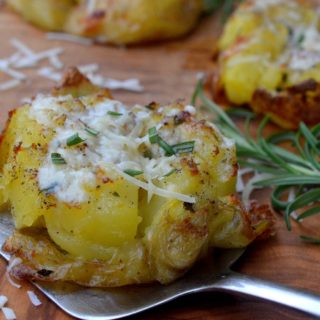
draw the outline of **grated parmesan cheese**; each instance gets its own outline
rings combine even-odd
[[[62,69],[64,65],[60,59],[59,59],[58,55],[52,55],[49,57],[49,61],[54,68],[58,69]]]
[[[34,54],[34,52],[28,47],[26,45],[16,38],[12,38],[10,41],[11,45],[15,48],[21,53],[26,56],[33,56]]]
[[[87,1],[87,6],[86,8],[89,15],[91,15],[95,10],[97,5],[97,1],[95,0],[87,0],[86,3]]]
[[[63,77],[61,73],[57,72],[53,69],[49,67],[42,67],[44,68],[40,68],[37,72],[37,74],[41,76],[56,82],[60,82],[61,81]]]
[[[137,92],[142,92],[145,88],[141,85],[139,80],[135,78],[131,79],[123,80],[117,80],[109,78],[104,77],[104,76],[91,73],[88,73],[87,76],[92,83],[98,86],[111,89],[112,90],[122,90],[120,89]]]
[[[22,263],[22,260],[19,258],[13,258],[15,259],[11,259],[7,267],[6,271],[6,275],[7,279],[11,285],[17,288],[21,288],[21,285],[20,285],[13,281],[13,280],[10,275],[10,273],[13,267]]]
[[[82,65],[78,66],[78,68],[80,72],[85,74],[94,73],[98,71],[99,69],[99,65],[95,63],[91,63],[93,64]]]
[[[2,295],[0,295],[0,308],[3,308],[8,301],[8,298],[6,296]]]
[[[259,173],[255,171],[253,177],[247,182],[242,193],[242,200],[246,208],[249,209],[250,207],[250,197],[253,191],[257,189],[259,189],[262,187],[255,186],[255,183],[261,180],[267,179],[271,177],[271,174]]]
[[[320,64],[320,52],[304,51],[294,51],[292,54],[289,64],[289,68],[293,70],[300,70],[302,71],[307,70],[319,64]]]
[[[179,164],[179,158],[174,155],[167,157],[162,149],[157,145],[151,144],[146,133],[150,127],[151,111],[141,106],[136,105],[130,108],[124,106],[121,102],[107,98],[94,104],[90,99],[85,97],[81,97],[81,105],[86,107],[80,111],[75,100],[71,96],[59,97],[50,97],[38,95],[32,103],[29,113],[30,117],[45,126],[54,128],[54,121],[62,116],[66,118],[64,126],[55,128],[56,134],[50,143],[47,158],[38,171],[38,180],[40,189],[51,189],[59,200],[68,203],[80,203],[86,201],[88,197],[87,188],[93,188],[96,183],[96,173],[99,168],[104,168],[108,175],[113,175],[112,179],[122,177],[148,192],[150,199],[153,193],[163,197],[176,199],[194,204],[195,198],[176,192],[176,190],[162,189],[154,185],[154,181],[161,178]],[[80,151],[76,148],[67,147],[66,143],[67,139],[76,133],[86,141],[86,148]],[[171,145],[180,142],[178,133],[173,135],[172,129],[163,128],[161,132],[162,137]],[[51,153],[59,153],[67,164],[58,166],[51,162]],[[128,175],[124,171],[129,169],[143,171],[143,180]],[[153,155],[152,159],[146,158],[138,148],[143,144],[151,150]],[[90,135],[86,130],[87,126],[100,133],[95,136]],[[120,116],[113,116],[112,112],[120,113]],[[161,123],[154,125],[160,129]],[[70,111],[70,104],[75,106]]]
[[[57,70],[62,70],[64,65],[59,56],[65,51],[60,47],[52,48],[44,51],[36,52],[30,48],[23,42],[16,38],[12,38],[9,43],[18,51],[14,52],[9,58],[0,59],[0,71],[1,71],[13,79],[0,83],[0,91],[10,90],[18,86],[27,79],[27,75],[18,70],[29,68],[37,68],[36,73],[40,76],[59,83],[63,78],[63,74]],[[136,92],[142,92],[144,89],[138,79],[117,80],[109,78],[96,73],[99,69],[99,65],[95,63],[84,65],[79,66],[79,70],[87,76],[95,85],[115,90],[126,90]],[[92,44],[94,40],[67,34],[51,32],[47,34],[48,39],[53,40],[62,40],[76,42],[84,45],[88,45]],[[48,62],[51,66],[40,66],[38,65],[44,61]]]
[[[79,36],[65,33],[55,32],[50,32],[48,33],[47,34],[47,39],[50,40],[54,40],[71,42],[86,46],[89,46],[93,44],[94,42],[94,40],[92,39]]]
[[[1,309],[6,319],[7,320],[15,320],[16,318],[16,316],[14,312],[11,308],[5,307],[1,308]]]
[[[14,64],[14,67],[18,69],[23,68],[30,68],[34,67],[40,62],[43,60],[49,59],[54,56],[61,54],[63,52],[63,48],[57,47],[58,48],[54,48],[30,55],[24,57],[18,61]]]
[[[40,306],[42,304],[38,297],[37,296],[33,291],[27,291],[27,294],[32,304],[37,307],[38,306]]]
[[[21,84],[21,81],[18,79],[12,79],[5,82],[1,83],[0,84],[0,91],[4,91],[9,90],[15,88]]]

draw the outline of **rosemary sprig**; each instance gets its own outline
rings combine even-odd
[[[237,4],[243,0],[203,0],[204,13],[207,14],[211,14],[215,11],[220,9],[221,7],[221,21],[224,23],[231,14],[233,10],[236,5]]]
[[[224,134],[236,142],[238,160],[241,166],[251,168],[259,173],[268,174],[268,178],[260,180],[253,184],[257,187],[273,187],[271,198],[271,204],[277,210],[283,211],[285,220],[288,230],[291,230],[291,219],[294,218],[297,222],[320,213],[320,123],[312,128],[308,128],[304,123],[301,123],[297,132],[291,131],[284,131],[265,137],[263,134],[264,129],[270,118],[266,117],[260,122],[258,129],[256,139],[250,133],[250,124],[255,115],[247,110],[241,110],[232,109],[229,111],[225,111],[218,105],[209,99],[204,92],[202,81],[199,81],[192,97],[193,105],[199,99],[202,105],[215,114],[217,118],[216,124]],[[243,117],[245,120],[245,130],[244,134],[232,119],[232,116]],[[309,237],[304,235],[299,238],[305,241],[320,244],[320,239]],[[293,150],[289,151],[279,144],[289,142],[292,146]],[[283,200],[284,196],[291,191],[295,191],[293,199],[288,196],[286,201]],[[297,215],[296,210],[302,211]]]

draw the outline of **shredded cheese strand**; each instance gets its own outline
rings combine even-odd
[[[128,181],[147,191],[162,197],[167,198],[179,200],[183,202],[191,203],[195,203],[196,202],[196,198],[194,197],[179,193],[163,189],[155,186],[151,183],[146,183],[125,173],[115,166],[113,168],[117,173]]]

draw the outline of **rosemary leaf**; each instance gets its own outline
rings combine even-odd
[[[300,238],[301,240],[315,244],[320,244],[320,239],[318,239],[311,237],[303,235],[301,235]]]
[[[316,206],[318,207],[314,207],[306,210],[302,213],[296,218],[297,221],[301,221],[301,220],[314,215],[320,213],[320,206]]]
[[[291,229],[290,217],[295,210],[313,206],[306,209],[295,219],[298,221],[320,213],[320,124],[310,128],[303,123],[301,123],[297,132],[289,131],[282,131],[265,137],[263,133],[264,129],[268,122],[269,118],[265,117],[259,124],[257,132],[257,138],[254,138],[251,133],[251,123],[255,116],[249,111],[235,108],[225,111],[221,107],[211,100],[205,95],[202,82],[199,80],[192,97],[192,102],[195,106],[198,98],[202,105],[215,114],[216,118],[216,124],[222,132],[222,133],[235,141],[237,151],[238,161],[243,168],[251,168],[260,173],[270,175],[270,178],[262,178],[258,181],[254,180],[247,182],[256,187],[269,187],[273,188],[271,199],[272,206],[278,210],[283,210],[285,214],[285,221],[289,230]],[[231,117],[239,117],[244,118],[244,130],[240,130]],[[315,243],[320,243],[320,239],[311,238],[304,235],[300,239]],[[290,151],[281,145],[283,142],[292,144]],[[286,200],[291,189],[295,190],[294,197]]]

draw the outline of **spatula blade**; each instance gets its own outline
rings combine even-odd
[[[230,266],[239,258],[243,251],[243,249],[218,252],[209,259],[200,261],[182,278],[169,285],[154,284],[139,286],[130,286],[123,288],[100,289],[86,288],[71,284],[65,283],[56,283],[34,282],[34,285],[40,289],[44,294],[67,313],[77,318],[95,320],[104,320],[117,319],[137,313],[159,305],[172,300],[180,296],[205,290],[215,282],[219,281],[225,272],[228,272]],[[14,228],[13,222],[9,213],[0,214],[0,245],[2,246],[8,236],[13,232]],[[0,253],[7,261],[11,257],[1,249]]]

